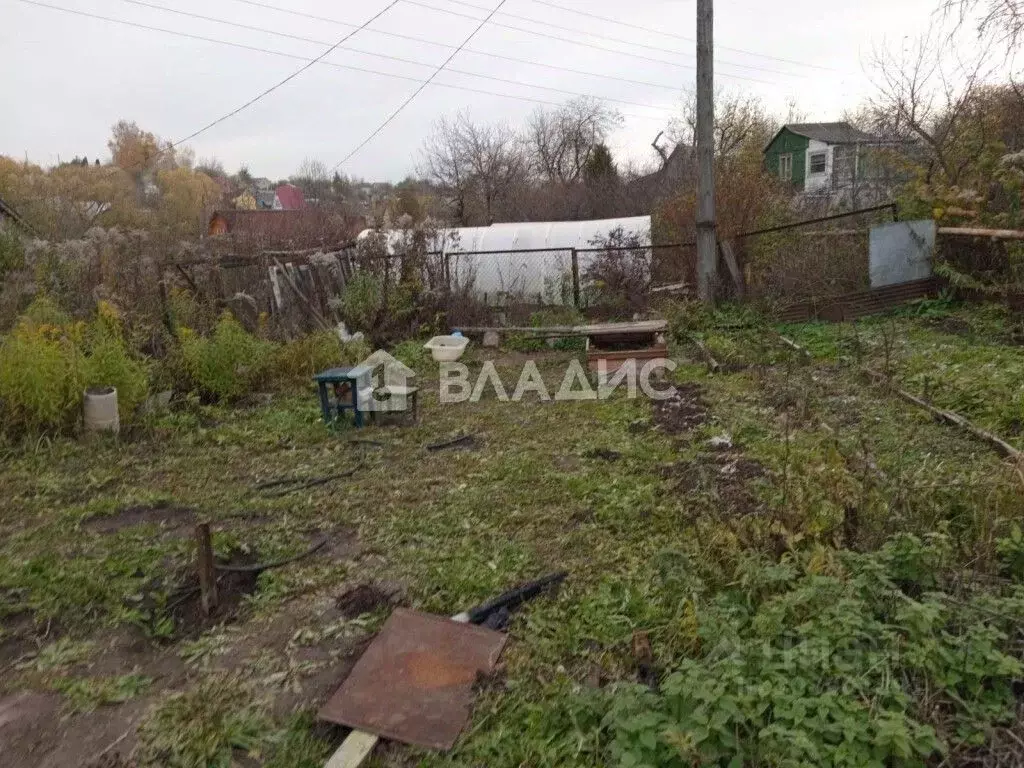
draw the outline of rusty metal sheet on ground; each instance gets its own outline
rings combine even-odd
[[[494,631],[411,610],[396,609],[343,684],[318,714],[322,719],[414,745],[445,750],[452,748],[469,717],[477,675],[492,672],[505,645],[506,636]]]

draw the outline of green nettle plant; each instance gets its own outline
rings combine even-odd
[[[876,554],[837,553],[824,559],[802,554],[775,564],[752,558],[741,561],[729,587],[713,594],[690,582],[693,612],[686,624],[691,652],[675,664],[656,689],[627,683],[576,696],[575,714],[561,725],[568,733],[548,734],[548,743],[600,745],[598,751],[614,765],[688,768],[695,765],[744,766],[925,766],[947,753],[952,745],[983,743],[992,723],[1014,723],[1016,702],[1012,684],[1024,674],[1022,662],[1010,655],[1010,637],[1024,615],[1024,595],[955,599],[937,590],[935,569],[950,553],[946,538],[936,535],[924,540],[908,535],[893,538]],[[915,703],[927,698],[931,703],[926,710]],[[1007,543],[1004,552],[1020,551]]]
[[[1024,532],[1019,524],[1014,523],[1008,536],[997,540],[996,545],[996,550],[1006,575],[1018,582],[1024,581]]]

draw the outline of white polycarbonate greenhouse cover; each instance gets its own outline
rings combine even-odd
[[[651,220],[649,216],[584,221],[499,223],[486,227],[453,228],[439,232],[435,250],[449,256],[449,268],[455,278],[472,281],[475,293],[486,295],[489,302],[497,303],[516,297],[542,298],[543,303],[561,304],[567,301],[567,280],[571,280],[571,250],[598,247],[614,230],[621,229],[624,235],[642,245],[650,245]],[[589,253],[580,253],[578,257],[579,269],[583,274],[596,255]],[[373,230],[367,230],[360,234],[361,239],[369,235]],[[400,238],[401,234],[396,232],[393,237]]]

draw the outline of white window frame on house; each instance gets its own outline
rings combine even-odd
[[[791,153],[779,154],[779,176],[782,181],[791,181],[793,173],[793,154]]]
[[[827,151],[809,152],[808,161],[808,171],[809,175],[824,175],[827,171]],[[820,163],[820,170],[815,170],[815,166],[816,162]]]

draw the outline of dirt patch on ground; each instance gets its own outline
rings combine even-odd
[[[35,639],[35,625],[31,612],[23,611],[11,615],[0,617],[0,682],[2,682],[2,675],[9,667],[14,665],[25,656],[38,648]]]
[[[58,718],[62,702],[60,695],[25,691],[11,696],[0,698],[0,752],[3,756],[4,765],[17,766],[28,766],[37,765],[45,754],[40,752],[49,737],[54,723]]]
[[[568,456],[561,455],[554,457],[553,464],[557,469],[563,472],[570,473],[578,471],[580,467],[580,461],[578,457],[574,456]]]
[[[402,602],[402,591],[399,586],[392,584],[364,583],[350,587],[338,597],[335,603],[336,608],[344,618],[351,619],[384,607],[394,607]]]
[[[596,459],[609,462],[616,462],[622,458],[621,452],[605,448],[598,448],[583,452],[582,457],[589,459]]]
[[[170,504],[158,504],[149,506],[133,506],[125,507],[108,516],[92,518],[82,523],[85,529],[102,534],[112,534],[130,527],[142,525],[155,525],[171,533],[184,536],[196,519],[195,509],[174,506]]]
[[[761,505],[750,482],[766,475],[764,467],[758,462],[743,456],[739,450],[733,448],[712,450],[700,454],[696,459],[678,463],[665,469],[663,473],[665,477],[674,480],[673,491],[681,490],[686,493],[708,493],[714,497],[718,511],[725,517],[744,517],[758,513]]]
[[[169,599],[167,613],[174,623],[173,636],[175,640],[196,637],[204,631],[219,624],[231,623],[237,618],[245,598],[256,592],[259,573],[255,572],[218,572],[217,591],[218,605],[207,615],[203,610],[201,596],[197,575],[190,575],[175,594]],[[234,559],[230,565],[242,565],[247,564]]]
[[[968,335],[972,333],[972,329],[969,323],[960,318],[951,316],[945,317],[937,317],[926,320],[924,324],[928,327],[939,332],[951,335],[962,336]]]
[[[686,383],[676,387],[670,398],[653,402],[653,420],[656,427],[667,434],[674,435],[690,432],[707,420],[708,414],[701,387],[694,383]]]

